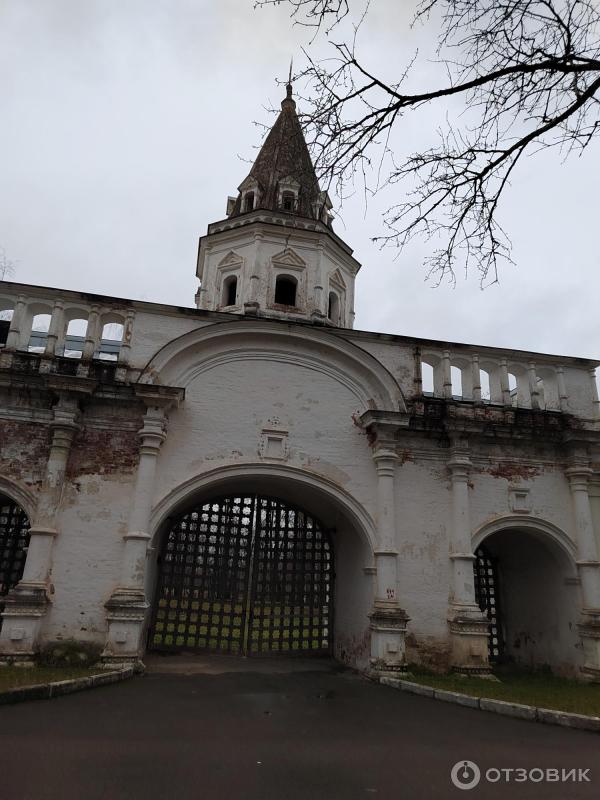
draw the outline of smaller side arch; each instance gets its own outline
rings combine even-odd
[[[484,523],[473,532],[472,539],[473,552],[491,535],[503,530],[521,530],[535,535],[548,537],[561,551],[567,558],[571,566],[575,569],[577,553],[576,545],[567,533],[553,523],[538,517],[514,514],[497,517]]]

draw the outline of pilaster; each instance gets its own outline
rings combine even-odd
[[[35,517],[30,528],[30,537],[23,575],[20,581],[7,595],[0,638],[0,660],[25,662],[32,661],[38,649],[41,624],[51,600],[50,579],[54,538],[58,535],[57,523],[61,502],[67,463],[73,439],[78,428],[79,411],[76,398],[64,393],[55,407],[51,430],[51,444],[46,470]]]
[[[570,487],[577,547],[577,566],[581,582],[581,595],[582,603],[580,620],[578,626],[583,645],[584,659],[583,671],[587,676],[600,681],[600,563],[594,529],[588,486],[592,471],[586,455],[582,453],[574,453],[566,472]]]
[[[371,642],[371,669],[377,673],[386,672],[396,673],[405,669],[405,635],[409,617],[399,603],[398,594],[398,553],[396,547],[395,482],[398,457],[392,445],[379,443],[372,456],[377,470],[377,528],[379,544],[374,554],[376,567],[376,591],[372,610],[370,614]]]
[[[455,439],[452,444],[451,456],[448,464],[451,480],[451,517],[449,542],[451,579],[449,597],[448,621],[451,640],[451,662],[454,670],[469,673],[489,672],[488,651],[489,626],[487,618],[476,603],[473,564],[475,557],[472,552],[470,514],[469,482],[472,465],[469,455],[469,447],[466,439]]]
[[[102,657],[105,664],[137,662],[143,651],[142,639],[148,606],[144,586],[148,546],[151,538],[150,521],[158,455],[166,437],[167,423],[167,409],[173,402],[173,398],[161,398],[157,396],[146,398],[147,408],[139,435],[140,442],[139,461],[131,505],[127,532],[124,536],[124,545],[119,583],[105,605],[107,611],[108,633]]]

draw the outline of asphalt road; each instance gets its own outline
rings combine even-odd
[[[52,700],[0,707],[0,800],[266,800],[402,800],[442,798],[596,798],[600,796],[600,735],[502,717],[411,695],[368,682],[350,672],[321,667],[288,672],[254,671],[251,661],[236,671],[187,675],[154,673],[122,683]],[[463,758],[476,762],[485,775],[485,769],[589,769],[590,782],[487,782],[484,776],[477,787],[468,791],[456,789],[450,781],[450,767]]]

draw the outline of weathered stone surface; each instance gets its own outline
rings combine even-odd
[[[480,698],[479,706],[482,710],[525,719],[536,720],[536,708],[531,706],[484,698]]]
[[[450,702],[469,707],[478,708],[480,703],[479,698],[461,693],[437,689],[434,689],[434,698],[447,702]]]
[[[537,719],[541,722],[552,724],[558,724],[567,727],[600,732],[600,717],[595,717],[570,713],[549,709],[537,708]]]

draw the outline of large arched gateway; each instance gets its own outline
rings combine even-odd
[[[285,654],[329,654],[332,647],[334,564],[332,542],[328,531],[314,516],[284,500],[255,493],[245,493],[216,497],[193,507],[168,521],[158,561],[157,589],[148,643],[150,649],[171,650],[186,649],[248,655]]]

